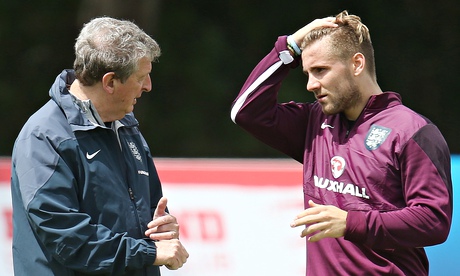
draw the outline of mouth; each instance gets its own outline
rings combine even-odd
[[[320,95],[315,95],[315,99],[316,98],[318,102],[324,102],[326,97],[328,96],[326,94],[322,94]]]

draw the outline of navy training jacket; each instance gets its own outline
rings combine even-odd
[[[145,237],[144,233],[162,194],[162,188],[148,147],[138,128],[138,123],[132,114],[126,115],[122,120],[114,122],[116,129],[93,125],[75,105],[66,87],[76,79],[72,70],[64,70],[57,78],[50,90],[51,100],[28,119],[15,142],[12,157],[13,244],[14,271],[16,276],[29,275],[84,275],[97,273],[104,275],[160,275],[159,267],[152,265],[156,256],[156,248],[154,242]]]

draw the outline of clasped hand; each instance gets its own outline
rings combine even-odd
[[[151,222],[147,224],[148,229],[144,232],[146,236],[155,241],[156,249],[156,257],[154,265],[164,265],[169,269],[175,270],[183,266],[189,256],[189,255],[185,248],[179,240],[179,225],[176,218],[166,212],[167,200],[166,198],[162,197],[159,201]]]

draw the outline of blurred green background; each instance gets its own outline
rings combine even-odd
[[[253,0],[212,1],[148,0],[16,1],[0,0],[0,117],[4,120],[0,138],[0,155],[9,156],[16,136],[28,117],[47,101],[49,87],[62,69],[72,67],[74,57],[73,44],[83,24],[93,17],[105,15],[132,20],[159,42],[163,52],[158,63],[154,64],[152,75],[153,91],[143,96],[136,106],[135,113],[140,123],[140,127],[155,156],[172,157],[283,157],[282,155],[257,141],[231,122],[229,115],[231,103],[254,66],[272,48],[277,36],[291,33],[316,18],[334,15],[345,9],[361,17],[370,30],[375,49],[378,81],[382,89],[396,91],[402,95],[404,104],[432,120],[442,131],[453,153],[460,153],[460,107],[460,94],[457,81],[458,65],[460,61],[460,5],[454,0],[437,1],[393,0],[353,1],[295,1]],[[293,72],[283,84],[282,100],[310,101],[314,98],[305,89],[306,79],[300,69]]]

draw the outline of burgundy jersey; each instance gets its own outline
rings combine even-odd
[[[268,145],[303,163],[303,189],[306,209],[311,198],[315,203],[336,206],[348,212],[346,232],[343,238],[326,238],[316,242],[307,242],[307,275],[428,275],[428,261],[423,247],[444,242],[449,234],[452,216],[452,187],[449,149],[438,128],[431,122],[403,105],[399,93],[387,92],[371,97],[358,119],[351,126],[343,114],[325,115],[319,103],[278,103],[277,96],[283,80],[291,69],[298,67],[300,61],[291,57],[286,47],[286,36],[278,38],[274,48],[253,70],[233,104],[231,115],[234,122]]]

